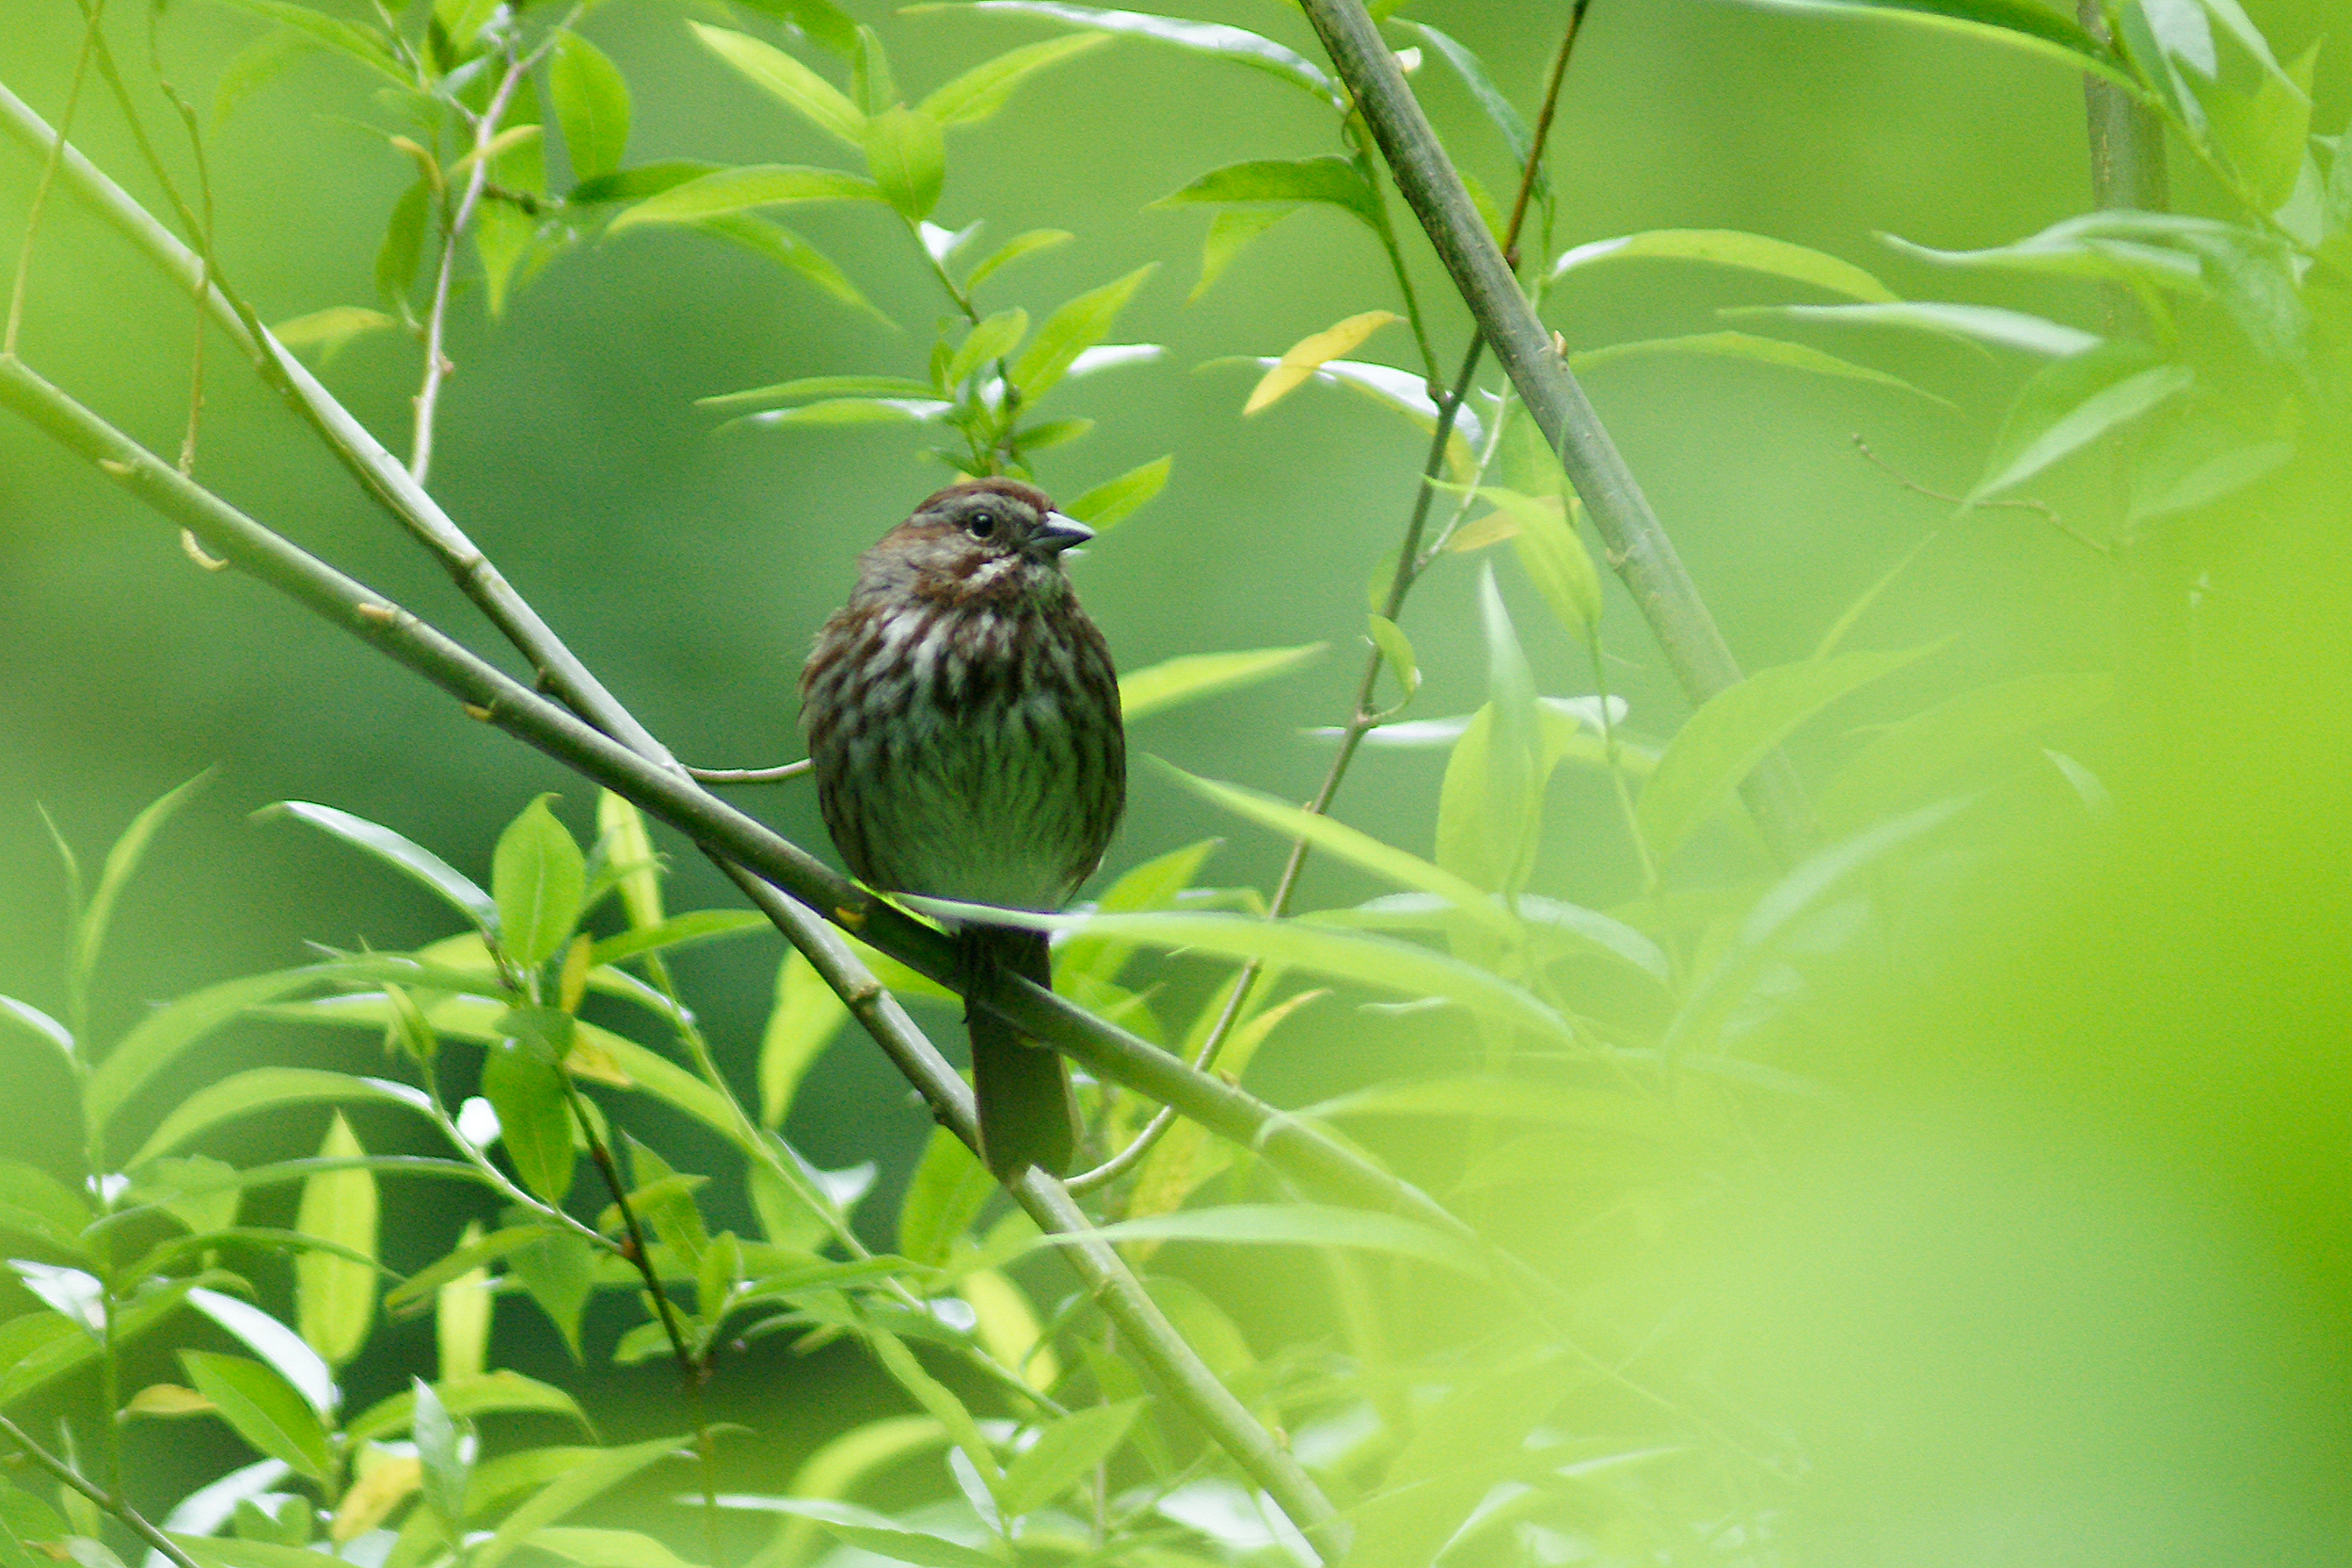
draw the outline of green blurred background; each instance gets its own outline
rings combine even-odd
[[[1786,1160],[1787,1187],[1738,1229],[1652,1266],[1726,1336],[1721,1374],[1808,1435],[1818,1470],[1796,1489],[1812,1560],[1852,1563],[2316,1562],[2352,1556],[2345,1304],[2344,909],[2341,488],[2314,478],[2256,578],[2277,589],[2183,696],[2177,733],[2152,756],[2079,744],[2139,793],[2125,849],[1990,846],[2005,879],[1955,901],[1935,971],[1820,1005],[1802,1065],[1861,1095],[1868,1114]],[[476,871],[508,816],[548,788],[584,831],[592,792],[251,583],[198,572],[158,522],[13,420],[0,443],[0,992],[56,1005],[61,881],[36,801],[88,858],[151,796],[208,766],[218,776],[167,835],[122,911],[101,994],[101,1035],[198,983],[296,960],[304,940],[407,947],[444,931],[429,900],[253,808],[291,797],[378,819]],[[887,214],[815,208],[792,216],[906,329],[897,335],[696,234],[641,231],[564,256],[493,325],[459,309],[433,490],[593,668],[680,754],[715,767],[786,759],[799,660],[862,549],[939,481],[906,432],[723,432],[694,398],[807,374],[919,372],[941,300]],[[1333,651],[1307,673],[1137,724],[1131,743],[1197,771],[1303,799],[1327,759],[1302,727],[1339,721],[1356,669],[1363,590],[1401,527],[1421,442],[1386,413],[1322,388],[1242,421],[1248,372],[1202,361],[1263,353],[1392,297],[1376,248],[1334,214],[1294,216],[1190,307],[1202,216],[1144,205],[1224,162],[1332,150],[1305,100],[1265,78],[1123,40],[1026,87],[999,119],[954,139],[941,223],[1073,229],[1080,242],[1002,278],[990,299],[1039,309],[1152,259],[1163,264],[1114,337],[1167,344],[1164,361],[1070,384],[1053,401],[1101,424],[1039,471],[1062,497],[1173,451],[1168,491],[1085,555],[1075,576],[1126,670],[1184,653],[1327,641]],[[2111,663],[2115,585],[2106,563],[2021,512],[1948,519],[1853,452],[1851,436],[1930,487],[1964,489],[2025,362],[1909,338],[1815,337],[1952,402],[1694,359],[1610,366],[1590,389],[1746,665],[1801,658],[1842,609],[1931,531],[1938,535],[1855,632],[1861,646],[1947,645],[1807,734],[1800,763],[1841,753],[1860,727],[1995,677]],[[1909,294],[2018,303],[2096,326],[2089,291],[1986,292],[1886,252],[1875,230],[1953,248],[2011,240],[2088,205],[2080,83],[2053,67],[1723,4],[1595,4],[1553,137],[1565,245],[1654,227],[1746,228],[1847,256]],[[412,170],[364,125],[381,119],[357,72],[314,56],[256,94],[211,139],[224,265],[269,321],[370,299],[375,239]],[[175,446],[186,391],[188,309],[67,197],[35,253],[26,359],[163,451]],[[449,628],[473,628],[466,606],[215,340],[199,479]],[[682,6],[616,0],[586,24],[636,93],[631,157],[832,163],[834,152],[692,45]],[[823,1165],[881,1162],[882,1213],[926,1122],[866,1042],[845,1037],[817,1069],[788,1131]],[[1579,274],[1545,311],[1575,347],[1712,327],[1716,308],[1794,296],[1670,263]],[[888,1402],[846,1357],[794,1361],[770,1344],[720,1394],[773,1441],[746,1447],[744,1486],[782,1476],[815,1401]],[[1270,1046],[1251,1084],[1280,1103],[1416,1063],[1420,1036],[1337,1008]],[[1537,887],[1605,908],[1637,888],[1598,782],[1558,784]],[[1280,849],[1144,773],[1110,868],[1220,833],[1215,880],[1269,882]],[[1461,713],[1484,695],[1470,569],[1434,573],[1406,616],[1427,676],[1419,713]],[[852,2],[915,92],[1048,27]],[[1564,5],[1428,0],[1410,13],[1455,34],[1531,112]],[[684,979],[717,1040],[747,1066],[777,955],[756,940],[688,956]],[[0,0],[0,80],[54,117],[79,24],[67,0]],[[1340,815],[1425,853],[1441,755],[1367,754]],[[405,451],[415,345],[387,334],[351,346],[325,378],[389,446]],[[74,1144],[51,1061],[5,1037],[0,1075],[22,1108],[0,1153],[58,1165]],[[1621,594],[1606,633],[1635,732],[1662,739],[1687,709]],[[183,0],[163,27],[172,71],[200,98],[252,23]],[[373,1049],[251,1025],[157,1096],[291,1050],[365,1064]],[[1507,189],[1505,157],[1451,79],[1425,69],[1416,80],[1464,162]],[[1546,691],[1589,692],[1590,671],[1511,580]],[[2340,4],[2249,6],[2283,57],[2347,19]],[[74,139],[144,197],[118,116],[87,103]],[[1288,7],[1236,0],[1187,8],[1314,48]],[[800,843],[824,844],[811,795],[785,787],[755,806]],[[1450,360],[1465,323],[1416,240],[1414,266]],[[20,233],[35,166],[0,152],[0,236]],[[672,907],[732,901],[712,872],[679,853]],[[2315,125],[2343,126],[2352,75],[2323,54]],[[235,1462],[227,1434],[187,1427],[191,1477]],[[446,1246],[452,1215],[387,1244],[396,1268]],[[560,1353],[513,1312],[515,1363],[545,1373]],[[1372,892],[1343,870],[1315,870],[1308,905]],[[669,1372],[594,1373],[658,1407]],[[2199,174],[2175,166],[2180,205],[2200,206]],[[620,1436],[663,1418],[615,1405]],[[1367,353],[1410,364],[1395,328]]]

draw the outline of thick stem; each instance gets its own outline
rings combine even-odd
[[[1742,673],[1635,478],[1532,308],[1360,0],[1298,0],[1363,112],[1402,191],[1495,354],[1562,462],[1607,546],[1608,555],[1650,626],[1677,676],[1694,706],[1739,682]],[[1769,842],[1784,860],[1795,860],[1817,836],[1810,807],[1794,771],[1776,754],[1747,781],[1743,793]]]

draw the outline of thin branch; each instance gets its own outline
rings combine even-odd
[[[64,109],[56,132],[46,135],[41,170],[30,206],[11,288],[4,333],[0,331],[0,356],[14,356],[17,353],[36,241],[43,217],[47,199],[67,150],[67,136],[100,37],[98,28],[104,0],[98,0],[95,10],[86,13],[85,34],[75,60]]]
[[[1861,456],[1909,491],[1955,508],[1959,514],[1973,510],[2014,510],[2031,512],[2046,520],[2054,529],[2088,549],[2112,561],[2115,553],[2112,547],[2068,524],[2056,510],[2044,502],[2027,498],[1983,500],[1973,500],[1933,489],[1899,470],[1891,464],[1877,454],[1858,433],[1851,440]]]
[[[1360,0],[1299,0],[1341,75],[1358,101],[1403,192],[1494,352],[1561,461],[1607,546],[1608,559],[1629,587],[1693,706],[1741,680],[1740,668],[1635,478],[1532,308]],[[1793,769],[1776,754],[1747,780],[1742,791],[1769,842],[1784,861],[1798,859],[1817,836],[1811,810]]]
[[[140,1540],[179,1568],[199,1568],[191,1557],[172,1540],[122,1499],[96,1486],[64,1460],[51,1453],[7,1417],[0,1415],[0,1432],[39,1466],[129,1528]]]
[[[1454,383],[1441,403],[1381,614],[1395,623],[1410,590],[1426,565],[1421,545],[1452,436],[1481,361],[1486,341],[1474,334]],[[1537,184],[1546,144],[1588,0],[1576,0],[1548,76],[1542,105],[1502,245],[1505,252],[1515,252],[1532,194]],[[1365,734],[1380,721],[1372,705],[1385,655],[1375,646],[1368,656],[1335,757],[1307,812],[1319,816],[1327,813]],[[1070,1179],[1069,1189],[1081,1194],[1106,1185],[1131,1171],[1174,1123],[1175,1111],[1165,1107],[1120,1152],[1093,1169]],[[1197,1070],[1208,1071],[1240,1015],[1246,996],[1264,967],[1254,958],[1238,973],[1216,1022],[1191,1062]],[[1307,838],[1294,840],[1267,909],[1266,919],[1280,920],[1293,897],[1311,847]]]
[[[249,307],[230,293],[216,268],[208,276],[200,259],[5,87],[0,84],[0,131],[42,158],[59,147],[58,174],[104,218],[175,281],[199,294],[217,325],[307,421],[371,495],[437,558],[459,587],[533,664],[539,680],[577,714],[632,749],[666,765],[669,753],[583,665],[394,456],[263,326]]]
[[[712,769],[686,767],[688,776],[704,784],[717,786],[755,785],[785,782],[810,773],[814,768],[813,759],[803,759],[793,763],[767,768]]]

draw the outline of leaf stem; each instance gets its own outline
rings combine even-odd
[[[105,0],[95,0],[95,5],[85,12],[86,27],[70,81],[66,103],[56,128],[46,147],[41,172],[30,205],[12,285],[4,332],[0,332],[0,357],[16,356],[36,240],[43,218],[47,198],[54,183],[67,146],[66,140],[99,39],[99,24]]]
[[[186,1552],[120,1497],[119,1489],[112,1494],[83,1477],[75,1467],[45,1449],[8,1418],[0,1415],[0,1432],[41,1469],[124,1524],[136,1537],[179,1568],[199,1568]]]

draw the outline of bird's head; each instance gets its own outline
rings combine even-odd
[[[912,515],[861,558],[860,593],[898,592],[930,601],[977,605],[1016,603],[1067,591],[1061,553],[1094,537],[1092,530],[1055,510],[1051,499],[1035,486],[1010,479],[993,477],[964,482],[938,492],[922,502]]]

